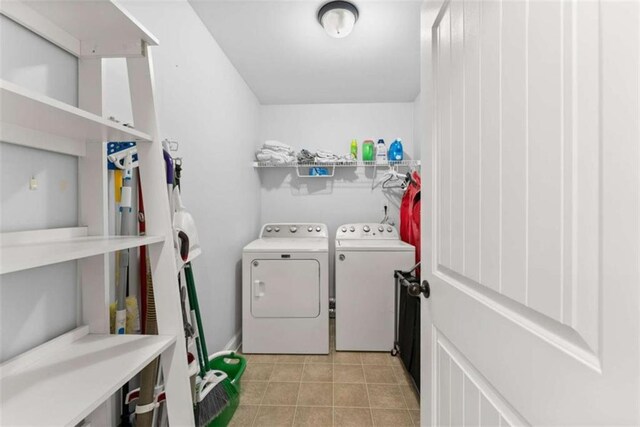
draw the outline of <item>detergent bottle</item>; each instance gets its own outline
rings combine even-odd
[[[357,160],[358,144],[356,139],[354,139],[351,141],[350,150],[350,155],[352,160]]]
[[[394,141],[390,146],[388,153],[388,157],[389,161],[402,161],[403,159],[403,150],[402,139],[398,138],[394,140]]]
[[[387,163],[387,151],[385,143],[383,139],[379,139],[377,144],[376,151],[376,163],[381,164],[383,164]]]
[[[374,159],[374,150],[375,152],[374,143],[372,140],[366,140],[363,142],[362,151],[362,160],[365,161],[373,161]]]

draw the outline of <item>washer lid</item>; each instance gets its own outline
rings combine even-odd
[[[255,240],[247,245],[244,249],[245,252],[258,252],[291,253],[320,252],[328,252],[328,238],[306,238],[302,239],[292,238],[263,238]]]
[[[400,240],[383,240],[363,239],[361,240],[336,240],[336,250],[343,251],[375,251],[398,252],[414,252],[415,250],[414,246]]]

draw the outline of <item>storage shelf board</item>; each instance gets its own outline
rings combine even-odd
[[[152,139],[148,134],[125,126],[43,95],[6,81],[0,80],[0,122],[19,127],[33,130],[69,140],[74,140],[81,143],[92,142],[123,141],[142,141],[147,142]],[[20,144],[20,140],[9,140],[5,142]],[[19,139],[19,135],[14,137]]]
[[[138,55],[142,54],[142,44],[157,45],[159,41],[145,28],[116,0],[65,1],[13,0],[0,5],[0,11],[25,27],[78,57],[108,57],[129,56],[137,50]]]
[[[148,245],[164,241],[164,236],[89,236],[85,237],[78,237],[62,240],[27,243],[23,244],[0,245],[0,274],[4,274],[57,263],[74,260],[125,249]]]
[[[75,426],[150,362],[173,344],[176,338],[168,336],[87,334],[89,329],[85,326],[55,339],[0,366],[0,425],[59,426]]]
[[[404,160],[402,161],[395,161],[382,163],[378,163],[375,161],[361,161],[339,162],[329,162],[325,163],[305,162],[278,163],[264,162],[253,162],[253,168],[287,168],[310,167],[386,167],[390,166],[413,167],[420,166],[420,160]]]

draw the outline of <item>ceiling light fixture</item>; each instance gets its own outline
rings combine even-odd
[[[318,12],[318,20],[328,35],[334,38],[343,38],[347,36],[351,33],[359,15],[358,10],[354,4],[346,1],[332,1],[323,5]]]

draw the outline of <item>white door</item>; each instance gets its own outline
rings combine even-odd
[[[320,263],[316,260],[276,260],[264,259],[262,260],[254,260],[251,265],[251,315],[256,318],[314,318],[320,315]]]
[[[422,425],[640,425],[640,106],[640,1],[499,1],[428,1],[423,11],[423,115],[425,119],[423,151],[423,275],[431,284],[431,298],[423,305]]]

